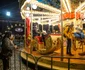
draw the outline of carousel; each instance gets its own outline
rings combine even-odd
[[[73,22],[75,28],[78,24],[82,29],[83,33],[85,33],[85,26],[84,28],[85,22],[85,1],[83,0],[60,0],[60,7],[58,8],[55,7],[50,4],[46,4],[41,2],[37,0],[25,0],[27,1],[21,0],[23,1],[20,1],[21,8],[21,12],[20,12],[22,17],[25,21],[25,36],[24,40],[25,42],[24,47],[22,51],[27,52],[25,53],[32,54],[37,59],[42,56],[44,55],[57,56],[66,56],[70,58],[85,57],[83,56],[79,56],[83,54],[84,56],[85,42],[83,37],[83,39],[79,38],[76,38],[73,36],[72,48],[72,52],[74,55],[75,56],[70,56],[66,54],[67,40],[67,38],[65,38],[63,33],[64,29],[65,26],[71,24],[69,23]],[[61,58],[55,58],[53,61],[53,67],[54,69],[58,69],[67,68],[67,63],[68,63],[67,59]],[[71,68],[75,69],[79,69],[84,68],[85,70],[84,64],[85,66],[85,60],[79,60],[81,59],[74,60],[76,59],[71,59]],[[50,69],[50,63],[48,62],[52,61],[48,58],[46,56],[39,61],[38,65],[44,68],[46,68]],[[32,62],[30,63],[34,64],[34,62],[31,57],[28,57],[28,62]],[[21,53],[21,57],[26,60],[26,55],[23,53]],[[48,25],[48,27],[46,31],[45,32],[44,25]],[[58,26],[58,30],[54,30],[54,26],[56,25]],[[47,31],[48,30],[50,30],[50,32],[49,34]],[[41,28],[41,29],[41,31],[37,31],[40,30],[39,28]],[[34,34],[33,31],[33,30],[35,30]],[[52,26],[51,29],[50,28],[50,26]],[[76,31],[74,28],[74,32]],[[35,26],[35,27],[33,26],[34,24]],[[41,25],[41,27],[40,26],[38,25]],[[62,67],[60,68],[57,67]],[[37,26],[36,24],[37,22]]]

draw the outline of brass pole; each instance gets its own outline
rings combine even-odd
[[[32,11],[32,3],[31,5],[31,40],[33,37],[33,25],[32,20],[33,16]]]
[[[24,46],[26,49],[26,18],[24,21]]]
[[[62,0],[60,0],[61,8],[61,57],[62,55],[61,61],[63,61],[63,51],[64,53],[63,48],[63,25],[62,14]]]

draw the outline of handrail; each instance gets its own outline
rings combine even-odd
[[[70,70],[70,59],[80,59],[85,60],[85,56],[84,58],[80,57],[70,56],[53,56],[46,55],[42,56],[38,58],[36,63],[39,63],[37,62],[43,57],[50,57],[51,59],[51,70],[53,69],[53,58],[64,58],[68,59],[68,70]],[[36,65],[37,65],[38,64],[36,64]]]
[[[16,57],[15,52],[15,51],[19,52],[21,55],[21,53],[25,53],[26,55],[26,70],[28,70],[28,65],[29,67],[28,62],[29,61],[27,61],[30,55],[34,61],[35,67],[34,66],[35,70],[38,70],[38,63],[41,58],[45,57],[49,57],[51,59],[51,63],[50,66],[51,64],[50,70],[53,70],[53,58],[63,58],[68,59],[68,70],[70,70],[70,59],[76,59],[85,60],[85,57],[81,57],[71,56],[55,56],[47,55],[43,55],[37,58],[36,59],[36,55],[35,57],[34,55],[21,50],[15,50],[14,53],[14,62],[15,66],[14,64],[15,68],[16,68],[16,62],[15,57],[16,59],[15,55]],[[20,70],[21,70],[21,59],[19,60],[20,62]],[[15,69],[15,70],[16,70],[16,69]]]
[[[27,60],[28,60],[28,57],[31,56],[33,59],[35,64],[36,64],[36,62],[37,61],[36,58],[32,54],[30,54],[21,50],[18,50],[18,49],[17,50],[14,50],[14,67],[15,67],[15,70],[16,70],[16,65],[15,64],[16,64],[15,58],[16,58],[15,51],[18,51],[19,53],[25,53],[26,54],[26,70],[28,70],[28,61]],[[20,61],[20,70],[21,70],[21,61]],[[35,70],[37,69],[35,66]],[[21,59],[20,59],[21,60]]]

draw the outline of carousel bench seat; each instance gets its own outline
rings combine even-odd
[[[42,37],[38,36],[35,36],[35,41],[37,42],[38,46],[37,45],[38,50],[40,50],[44,48],[44,42],[42,42]]]
[[[39,44],[43,44],[42,39],[43,38],[39,36],[35,36],[35,38],[38,42]]]

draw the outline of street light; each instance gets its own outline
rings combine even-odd
[[[6,13],[6,16],[11,16],[11,14],[8,10]]]
[[[8,10],[6,13],[6,15],[9,22],[9,16],[10,18],[11,14]],[[7,28],[8,31],[10,31],[10,28]],[[12,24],[9,23],[9,24],[7,23],[8,26]]]

